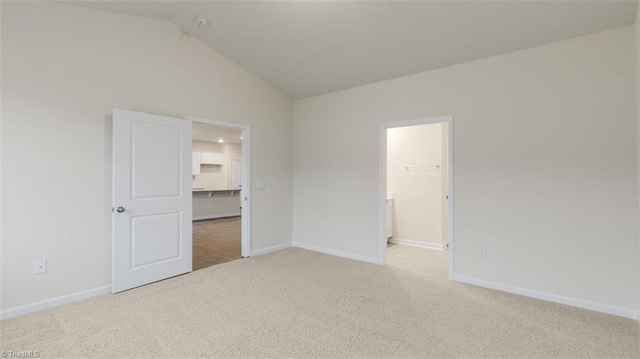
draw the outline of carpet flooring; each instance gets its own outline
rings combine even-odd
[[[214,265],[224,263],[241,258],[241,217],[233,217],[205,220],[201,220],[193,222],[193,263],[193,271]]]
[[[640,358],[638,321],[627,319],[449,281],[446,277],[446,253],[403,246],[390,246],[388,266],[380,266],[293,248],[255,257],[233,261],[114,295],[105,295],[0,322],[0,350],[19,352],[24,350],[39,351],[41,358],[107,358],[300,357],[499,358]]]

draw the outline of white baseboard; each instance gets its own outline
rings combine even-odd
[[[62,296],[34,303],[9,309],[0,312],[0,319],[6,319],[58,306],[78,301],[84,299],[104,294],[111,293],[111,285],[100,287],[83,291]]]
[[[416,247],[437,250],[442,251],[446,249],[442,244],[434,243],[423,242],[411,240],[399,239],[394,238],[390,238],[388,241],[391,243]]]
[[[617,307],[605,304],[599,303],[573,298],[517,287],[507,285],[478,279],[461,275],[454,275],[453,279],[456,281],[481,287],[498,290],[506,292],[535,298],[590,310],[619,316],[639,320],[640,318],[638,310],[627,308]]]
[[[251,256],[256,256],[265,254],[277,251],[288,248],[292,246],[292,243],[288,242],[290,243],[285,243],[274,246],[269,247],[253,251],[251,251]]]
[[[322,253],[337,256],[356,260],[380,265],[384,264],[382,260],[378,258],[369,257],[356,254],[329,249],[315,246],[299,242],[293,242],[292,245],[294,247],[308,250]]]
[[[241,212],[233,212],[231,213],[227,213],[211,215],[199,216],[194,216],[192,219],[193,221],[211,219],[223,218],[230,217],[241,216]]]

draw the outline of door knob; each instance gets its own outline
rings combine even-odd
[[[117,207],[116,211],[119,213],[121,213],[125,211],[125,208],[123,207]]]

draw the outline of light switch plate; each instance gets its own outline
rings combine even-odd
[[[256,182],[255,185],[255,189],[258,190],[264,190],[265,188],[265,182]]]

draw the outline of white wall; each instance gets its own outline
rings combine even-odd
[[[228,161],[227,162],[229,166],[232,160],[242,160],[242,144],[228,143],[226,147],[227,153],[226,152],[227,156]]]
[[[198,40],[181,35],[177,27],[167,22],[47,2],[2,2],[2,154],[2,310],[110,284],[111,243],[107,234],[110,215],[110,128],[108,116],[114,107],[184,118],[190,116],[247,124],[251,126],[251,179],[268,183],[265,191],[251,191],[252,210],[251,245],[253,251],[291,241],[292,195],[292,101]],[[33,260],[48,259],[48,274],[33,275]]]
[[[379,258],[379,123],[425,118],[449,114],[454,115],[455,273],[490,282],[603,304],[632,311],[638,309],[638,192],[633,88],[634,82],[633,28],[629,26],[570,40],[298,101],[294,105],[294,241],[339,253],[356,255],[362,258]],[[488,246],[488,258],[479,258],[479,246]]]
[[[393,236],[394,240],[425,243],[437,248],[442,246],[443,222],[442,204],[443,192],[442,182],[443,176],[442,168],[443,148],[443,124],[430,124],[409,127],[391,128],[387,130],[387,196],[392,195],[394,199],[393,220]],[[434,167],[405,168],[405,166],[425,165]]]

